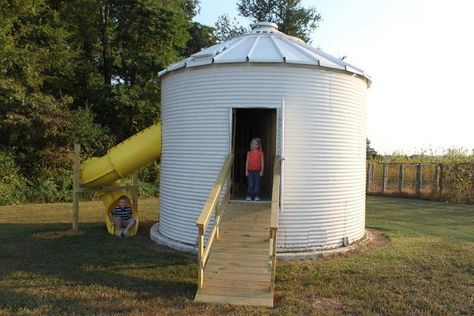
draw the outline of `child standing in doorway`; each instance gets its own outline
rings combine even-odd
[[[250,151],[248,151],[247,156],[245,168],[245,174],[248,179],[248,188],[246,200],[249,201],[253,200],[260,201],[260,179],[263,175],[264,169],[264,154],[261,148],[261,142],[260,138],[252,138],[250,146]]]

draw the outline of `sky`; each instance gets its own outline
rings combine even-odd
[[[367,96],[367,135],[373,148],[379,153],[390,154],[395,152],[409,154],[423,152],[440,154],[451,148],[464,148],[470,152],[474,150],[474,19],[474,0],[337,0],[302,0],[304,7],[316,7],[323,19],[311,37],[311,44],[336,57],[347,56],[345,61],[364,70],[373,80]],[[201,0],[201,11],[194,21],[213,26],[219,15],[226,14],[237,19],[242,24],[247,27],[252,21],[238,16],[235,0]]]

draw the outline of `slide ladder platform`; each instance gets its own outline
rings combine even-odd
[[[212,248],[204,271],[205,279],[203,287],[199,288],[195,297],[196,302],[216,303],[242,305],[251,305],[273,307],[272,271],[269,265],[269,257],[270,241],[269,237],[271,208],[271,203],[261,202],[257,203],[247,202],[236,202],[232,201],[226,207],[220,227],[219,237]]]

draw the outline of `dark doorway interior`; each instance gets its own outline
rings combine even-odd
[[[233,151],[235,155],[233,174],[233,182],[232,199],[244,199],[247,191],[247,179],[245,176],[245,171],[246,155],[249,150],[251,139],[258,136],[262,141],[262,148],[264,152],[264,175],[261,181],[261,198],[264,200],[270,200],[272,187],[273,166],[276,150],[276,109],[234,109],[233,114]]]

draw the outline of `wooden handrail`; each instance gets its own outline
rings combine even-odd
[[[270,256],[269,265],[271,265],[271,289],[273,292],[276,270],[276,243],[278,226],[280,206],[280,196],[281,174],[281,160],[279,156],[277,156],[275,161],[273,173],[272,201],[271,206],[270,233],[270,249],[269,254]]]
[[[219,228],[223,209],[229,200],[230,199],[231,177],[231,169],[233,162],[233,154],[229,154],[225,160],[218,176],[198,219],[196,223],[198,230],[198,287],[202,289],[204,281],[204,269],[214,240],[219,238]],[[207,244],[205,246],[205,234],[208,224],[213,213],[215,214],[214,226],[209,236]],[[219,198],[224,187],[226,190],[223,199],[219,204]]]
[[[207,200],[196,223],[199,226],[207,226],[209,220],[213,210],[216,205],[221,191],[224,185],[227,176],[230,170],[230,166],[232,165],[233,158],[233,154],[229,154],[224,162],[220,172],[213,187],[212,188]]]

